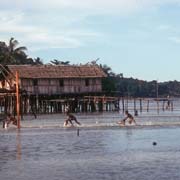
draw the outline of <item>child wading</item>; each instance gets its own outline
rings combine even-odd
[[[64,121],[64,126],[67,126],[69,122],[72,126],[74,126],[72,122],[73,121],[74,121],[79,125],[81,125],[81,123],[77,121],[77,118],[72,114],[71,114],[69,109],[67,106],[66,110],[66,114],[68,118]]]
[[[125,125],[125,121],[128,120],[129,124],[135,123],[133,124],[137,125],[135,120],[133,116],[126,110],[125,113],[126,117],[122,120],[118,122],[118,124],[123,125]]]
[[[3,122],[3,128],[5,128],[6,129],[9,125],[11,123],[16,126],[17,126],[17,119],[14,117],[9,113],[8,113],[6,118]]]

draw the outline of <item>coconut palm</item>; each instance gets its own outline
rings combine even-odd
[[[35,58],[34,59],[34,64],[37,65],[43,65],[43,60],[39,57]]]
[[[4,42],[0,42],[0,63],[5,65],[12,64],[28,64],[27,57],[26,53],[24,52],[28,49],[24,46],[18,47],[18,41],[13,38],[10,38],[9,43],[7,44]]]
[[[107,76],[114,76],[116,74],[113,73],[111,68],[105,64],[104,65],[101,64],[99,65],[101,69],[102,67],[102,69]]]
[[[5,42],[0,42],[0,64],[6,64],[6,58],[7,46]]]
[[[52,61],[51,59],[50,64],[57,65],[69,65],[70,62],[68,61],[60,61],[56,59],[53,60]]]
[[[26,64],[26,60],[27,56],[25,52],[28,49],[25,46],[17,47],[19,43],[19,42],[12,37],[13,38],[10,38],[8,46],[7,44],[6,58],[8,63],[11,64]]]

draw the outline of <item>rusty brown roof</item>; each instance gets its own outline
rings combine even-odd
[[[106,77],[105,73],[103,71],[99,66],[95,65],[82,65],[78,66],[72,65],[8,65],[9,68],[14,75],[17,70],[19,73],[19,77],[22,78],[91,78],[102,77]]]

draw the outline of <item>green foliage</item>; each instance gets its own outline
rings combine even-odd
[[[106,77],[108,78],[104,78],[102,81],[102,90],[109,93],[115,91],[116,91],[116,81],[114,77]]]
[[[33,62],[35,66],[36,65],[43,65],[43,61],[40,57],[36,57],[38,58],[35,58]]]
[[[55,65],[69,65],[70,61],[60,61],[56,59],[53,60],[52,61],[51,59],[50,64]]]
[[[118,92],[118,95],[122,96],[137,97],[157,97],[157,90],[158,92],[158,96],[161,97],[166,97],[167,95],[176,96],[180,96],[180,82],[176,81],[165,82],[163,83],[158,83],[158,86],[156,81],[146,82],[148,81],[143,81],[136,79],[130,78],[126,78],[113,77],[109,78],[106,78],[110,80],[103,81],[103,90],[107,92]]]
[[[11,64],[25,64],[27,56],[25,52],[27,49],[27,48],[23,46],[19,47],[17,47],[19,43],[18,42],[18,41],[13,38],[10,38],[9,43],[9,44],[4,43],[6,42],[0,42],[0,58],[1,56],[0,61],[1,59],[0,63],[4,65]]]
[[[160,83],[157,84],[157,81],[151,81],[149,82],[136,79],[132,78],[125,78],[122,73],[118,74],[113,73],[111,69],[111,68],[106,65],[100,65],[100,66],[107,76],[102,82],[102,88],[104,92],[110,93],[115,95],[133,97],[157,97],[157,93],[159,98],[160,97],[166,97],[167,95],[176,96],[180,96],[180,82],[176,81],[172,81],[168,82]]]
[[[19,42],[13,38],[10,38],[9,43],[7,44],[4,42],[0,42],[0,64],[5,65],[11,65],[16,64],[14,65],[31,64],[33,65],[38,64],[43,64],[41,60],[40,62],[40,58],[38,59],[33,60],[31,57],[30,59],[26,53],[27,48],[24,46],[20,46],[19,48]]]

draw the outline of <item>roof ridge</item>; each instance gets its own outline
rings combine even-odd
[[[14,73],[16,72],[14,71],[19,71],[19,76],[22,78],[79,78],[91,78],[104,77],[106,76],[102,70],[97,66],[60,66],[52,65],[48,66],[38,65],[39,66],[33,65],[35,66],[29,65],[11,65],[13,66],[8,66],[10,70]],[[97,69],[98,67],[98,71]]]

